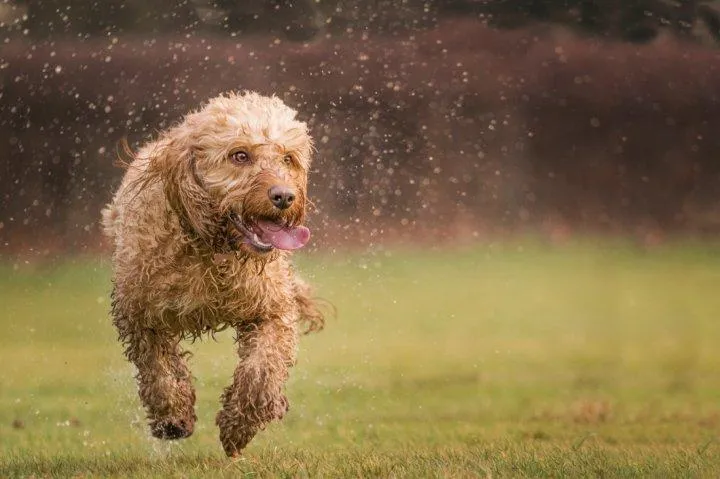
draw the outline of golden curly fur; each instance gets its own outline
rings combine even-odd
[[[236,456],[269,421],[281,418],[289,407],[283,392],[289,369],[294,363],[299,324],[305,322],[309,331],[323,327],[323,317],[311,295],[310,289],[295,273],[286,250],[264,246],[250,227],[260,219],[272,222],[285,231],[298,235],[305,215],[307,179],[313,145],[306,124],[295,119],[296,112],[277,98],[248,93],[220,95],[140,149],[129,164],[123,182],[102,215],[105,233],[114,240],[114,282],[112,315],[128,359],[136,365],[139,394],[147,412],[153,436],[172,440],[192,435],[195,421],[193,385],[180,340],[231,327],[236,329],[239,359],[232,383],[222,394],[222,407],[216,419],[225,453]],[[268,190],[277,184],[294,192],[294,202],[281,208],[272,202]]]

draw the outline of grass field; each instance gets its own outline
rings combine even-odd
[[[46,267],[7,263],[0,270],[0,477],[46,476],[273,477],[559,477],[720,477],[720,248],[700,245],[669,246],[650,252],[617,243],[584,244],[559,248],[526,243],[443,252],[404,252],[300,257],[300,269],[339,310],[322,333],[304,338],[288,389],[292,409],[284,422],[273,425],[251,442],[243,459],[232,463],[223,456],[213,421],[221,389],[229,381],[235,358],[230,334],[192,344],[199,422],[194,436],[182,442],[164,443],[148,438],[132,378],[133,370],[123,359],[108,317],[109,268],[106,261],[77,259]]]

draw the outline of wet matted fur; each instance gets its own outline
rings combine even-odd
[[[222,395],[222,407],[216,418],[223,447],[228,455],[237,455],[268,422],[282,418],[289,406],[283,388],[294,361],[299,330],[304,322],[306,330],[319,330],[324,322],[308,287],[294,272],[287,250],[304,245],[308,231],[301,225],[305,217],[307,178],[313,145],[305,123],[296,120],[296,112],[277,99],[250,93],[220,95],[140,149],[129,162],[123,182],[103,214],[103,228],[114,244],[113,264],[114,280],[112,315],[128,359],[136,365],[140,397],[146,409],[153,436],[174,440],[192,435],[196,416],[194,410],[195,392],[180,340],[231,327],[236,330],[239,360],[231,382]],[[284,203],[275,203],[268,191],[277,185],[294,194]],[[267,231],[267,224],[277,225],[277,230]]]

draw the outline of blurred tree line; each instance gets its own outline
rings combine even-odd
[[[714,2],[657,0],[504,0],[246,1],[54,0],[34,1],[0,0],[0,26],[5,32],[0,57],[0,255],[35,245],[36,251],[80,250],[98,245],[97,216],[123,172],[113,166],[118,143],[125,138],[136,147],[210,97],[227,90],[252,89],[282,97],[310,123],[318,148],[311,193],[319,210],[311,217],[327,226],[314,238],[331,241],[372,243],[377,238],[452,238],[540,229],[643,233],[649,231],[720,234],[720,161],[720,93],[720,57],[714,45],[719,26]]]
[[[694,38],[708,36],[715,40],[720,39],[720,20],[717,2],[704,0],[488,0],[472,2],[482,12],[490,15],[490,22],[494,25],[511,28],[525,26],[531,22],[546,22],[566,26],[582,33],[638,43],[650,41],[664,30],[685,38]]]
[[[638,43],[650,41],[663,30],[688,39],[720,40],[720,6],[717,0],[383,0],[247,0],[187,0],[178,2],[163,0],[5,0],[5,6],[23,14],[15,16],[17,26],[36,38],[51,38],[61,35],[80,36],[131,33],[223,32],[238,35],[261,33],[283,36],[290,40],[305,41],[325,33],[341,34],[349,29],[398,35],[409,30],[431,28],[444,17],[459,16],[480,18],[497,27],[518,28],[539,23],[561,25],[580,33]]]

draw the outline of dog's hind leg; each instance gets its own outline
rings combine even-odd
[[[116,315],[114,322],[119,331],[121,339],[125,345],[125,356],[136,365],[138,372],[136,376],[139,388],[139,395],[148,415],[152,436],[163,439],[178,439],[190,436],[193,432],[196,416],[194,411],[195,393],[192,385],[190,372],[186,364],[184,354],[179,345],[180,338],[164,332],[148,328],[139,327],[121,315]]]
[[[288,402],[284,394],[284,386],[288,376],[288,370],[295,362],[297,339],[297,321],[284,321],[280,318],[241,326],[236,330],[240,361],[234,373],[233,382],[222,394],[222,408],[215,419],[220,431],[220,438],[227,456],[236,456],[247,445],[257,432],[265,427],[270,421],[282,418],[288,409]]]

